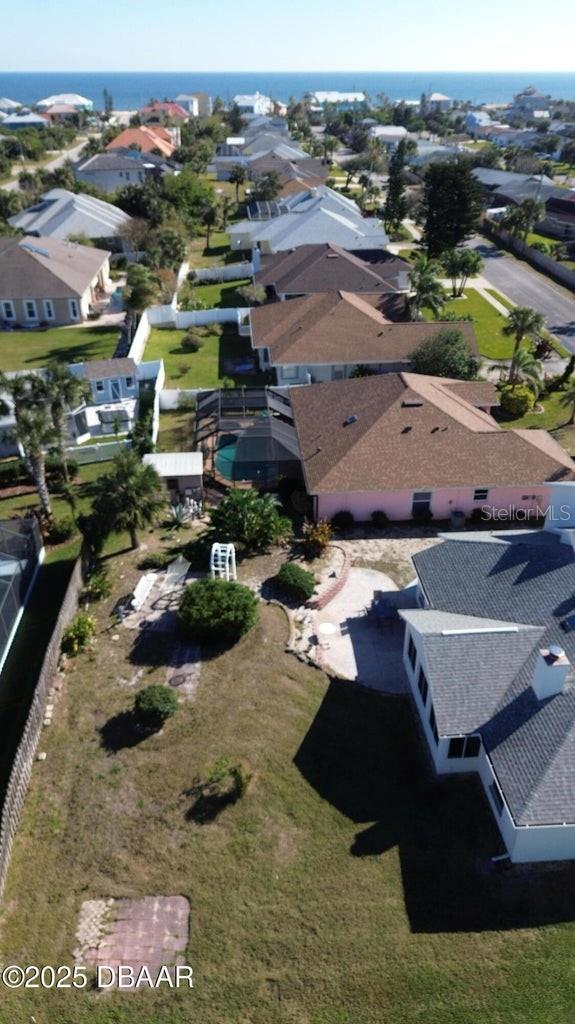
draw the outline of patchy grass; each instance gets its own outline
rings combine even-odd
[[[203,346],[198,352],[192,353],[182,350],[181,343],[186,332],[182,330],[153,328],[146,346],[144,359],[164,359],[167,388],[214,388],[220,385],[224,377],[232,378],[237,386],[260,384],[264,378],[259,374],[235,374],[226,369],[226,361],[237,359],[247,361],[253,358],[253,354],[248,337],[240,337],[234,327],[225,325],[221,336],[211,335],[205,338]]]
[[[178,409],[161,412],[157,449],[162,452],[185,451],[192,450],[195,414],[193,410]]]
[[[52,359],[68,363],[88,360],[112,358],[118,336],[118,328],[92,326],[88,327],[53,328],[43,331],[24,331],[0,332],[0,365],[3,370],[25,370],[44,366]]]
[[[480,354],[488,359],[508,359],[512,356],[514,341],[503,334],[506,318],[500,313],[476,290],[472,288],[467,288],[464,293],[464,297],[455,299],[449,299],[444,306],[444,310],[460,315],[471,314],[479,348]],[[423,309],[422,313],[426,319],[431,320],[435,319],[430,309]]]
[[[206,248],[206,240],[204,236],[193,239],[188,245],[188,256],[191,267],[202,267],[216,265],[221,265],[227,262],[225,257],[229,250],[229,236],[223,232],[212,232],[210,244],[210,248]]]
[[[73,660],[51,729],[42,737],[48,760],[35,767],[13,856],[5,900],[0,952],[4,963],[70,963],[79,908],[83,899],[177,893],[188,897],[193,911],[187,961],[195,967],[194,992],[167,990],[126,995],[64,990],[4,991],[1,1024],[29,1024],[30,1018],[67,1024],[123,1024],[249,1021],[253,1024],[378,1024],[387,1019],[407,1024],[465,1024],[472,1005],[474,1024],[541,1022],[541,999],[557,1024],[571,1021],[574,989],[569,967],[572,958],[573,870],[489,872],[488,856],[502,850],[493,819],[477,781],[472,776],[435,778],[430,772],[408,702],[332,681],[283,652],[288,629],[282,610],[262,605],[259,624],[234,649],[204,661],[195,702],[184,702],[162,732],[133,745],[119,727],[107,748],[102,740],[129,709],[139,686],[165,681],[164,650],[134,651],[132,632],[110,625],[112,603],[138,579],[137,556],[121,554],[113,564],[119,582],[115,595],[95,609],[99,629],[94,650]],[[206,826],[190,820],[190,788],[196,779],[205,780],[217,758],[246,766],[254,775],[247,794]]]

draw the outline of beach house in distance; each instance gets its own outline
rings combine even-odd
[[[544,529],[452,534],[438,544],[414,555],[417,578],[414,588],[417,606],[398,612],[405,622],[404,662],[416,711],[435,770],[440,773],[477,772],[512,863],[575,859],[575,598],[574,593],[575,483],[557,483],[549,488],[549,507]]]

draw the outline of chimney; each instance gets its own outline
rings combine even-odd
[[[539,701],[556,695],[563,690],[570,664],[563,649],[558,645],[553,645],[548,649],[540,649],[535,668],[532,683],[532,687]]]

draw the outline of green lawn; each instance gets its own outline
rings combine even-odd
[[[280,608],[262,605],[259,624],[231,650],[204,660],[194,701],[182,699],[177,713],[158,735],[134,738],[124,725],[138,686],[163,681],[171,646],[135,646],[133,631],[112,627],[119,639],[110,641],[110,613],[115,601],[139,579],[138,555],[124,553],[111,563],[118,582],[113,596],[94,608],[99,627],[94,650],[72,661],[51,728],[42,735],[47,761],[35,767],[13,855],[4,904],[0,950],[2,964],[71,964],[80,902],[86,899],[180,893],[191,901],[191,932],[186,960],[194,967],[194,989],[101,995],[72,989],[2,991],[1,1024],[150,1024],[161,1021],[171,1024],[281,1024],[533,1024],[571,1024],[575,986],[571,964],[575,910],[571,871],[489,871],[489,857],[503,849],[486,800],[474,776],[436,778],[431,772],[409,702],[331,680],[284,652],[288,626]],[[193,780],[205,778],[218,757],[246,765],[253,775],[246,795],[203,826],[191,818]]]
[[[205,284],[193,284],[193,290],[195,298],[203,302],[206,309],[221,308],[246,307],[247,304],[238,293],[238,288],[251,284],[249,279],[241,279],[236,281]]]
[[[4,370],[24,370],[45,366],[52,358],[66,363],[90,360],[111,358],[117,343],[118,333],[117,328],[92,326],[88,327],[52,328],[45,331],[26,331],[0,332],[0,367]]]
[[[253,355],[249,338],[240,337],[234,327],[226,324],[220,337],[213,335],[205,338],[202,348],[196,353],[185,352],[180,346],[186,332],[182,330],[153,328],[146,346],[144,358],[148,360],[163,359],[166,373],[166,387],[171,388],[214,388],[220,385],[224,376],[233,379],[237,386],[261,383],[263,379],[261,374],[235,374],[226,368],[225,361],[231,359],[249,360]]]
[[[562,358],[569,358],[570,352],[545,329],[542,334],[550,343],[558,355]],[[488,288],[487,291],[500,303],[506,308],[510,310],[514,308],[515,304],[502,295],[496,290],[492,288]]]
[[[507,359],[511,358],[514,343],[512,338],[508,338],[502,333],[506,320],[494,307],[473,288],[468,288],[464,294],[464,298],[450,299],[445,305],[444,310],[460,315],[471,314],[478,344],[481,355],[490,359]],[[428,309],[423,309],[422,313],[427,320],[434,320],[432,312]]]
[[[575,434],[575,427],[568,427],[567,422],[570,417],[570,409],[561,404],[562,392],[554,392],[539,399],[536,405],[544,410],[540,412],[531,411],[526,415],[513,420],[501,419],[501,424],[506,427],[521,428],[535,428],[548,430],[553,432],[560,428],[565,428],[561,436],[568,439],[570,435]],[[573,439],[571,439],[571,448],[573,445]]]

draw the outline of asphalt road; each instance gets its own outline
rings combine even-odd
[[[86,138],[72,148],[61,153],[44,165],[42,169],[50,171],[54,170],[62,166],[69,160],[73,162],[77,160],[86,144]],[[14,165],[16,169],[16,176],[0,186],[3,190],[10,191],[19,191],[18,174],[22,170],[28,169],[28,165],[19,163]]]
[[[483,238],[477,237],[468,242],[469,246],[480,253],[484,261],[482,276],[497,290],[505,295],[517,305],[533,307],[545,316],[548,329],[571,351],[575,352],[575,295],[570,296],[569,292],[534,270],[527,264],[512,257]]]

